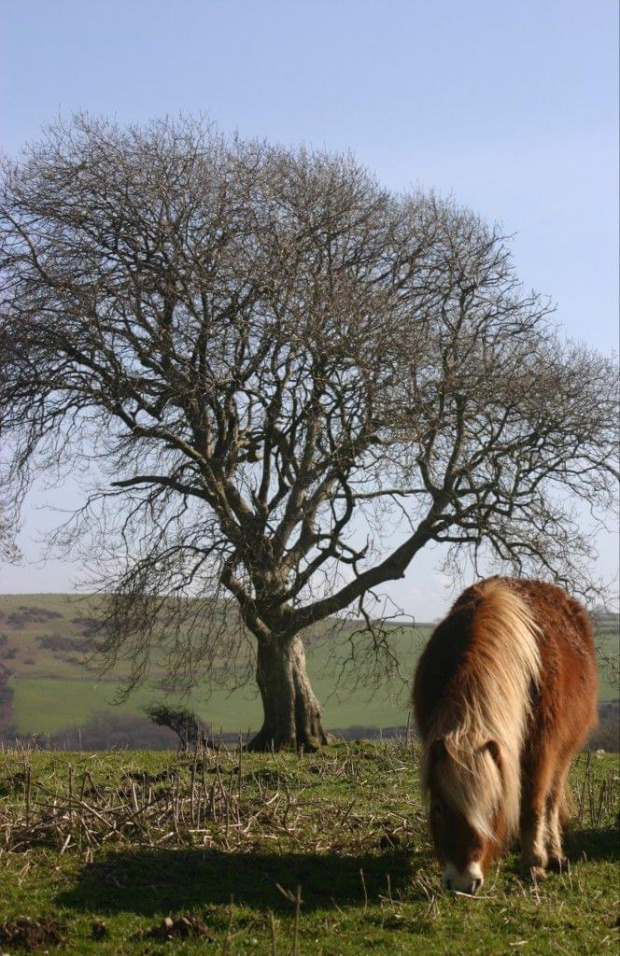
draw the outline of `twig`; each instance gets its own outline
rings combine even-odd
[[[360,875],[363,889],[364,897],[364,912],[366,912],[368,907],[368,897],[366,885],[365,881],[364,872],[361,867],[359,871]]]
[[[292,956],[298,956],[299,951],[298,946],[299,921],[300,915],[300,909],[302,901],[301,896],[301,886],[297,885],[296,889],[295,904],[295,913],[294,926],[293,945]]]

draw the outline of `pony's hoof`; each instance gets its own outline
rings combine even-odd
[[[530,878],[533,883],[537,883],[541,882],[545,880],[547,876],[547,872],[545,868],[541,866],[531,866],[528,870],[526,875]]]
[[[569,861],[567,857],[563,856],[553,856],[549,858],[548,866],[548,870],[549,869],[555,872],[567,872],[569,865]]]

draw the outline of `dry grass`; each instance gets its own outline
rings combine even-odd
[[[143,847],[208,845],[231,853],[280,836],[301,849],[330,852],[330,841],[321,838],[326,817],[337,823],[339,846],[345,833],[354,834],[357,845],[397,845],[407,838],[408,821],[393,812],[391,821],[362,818],[355,811],[355,799],[343,807],[339,801],[312,800],[305,787],[296,787],[295,764],[287,757],[272,756],[265,767],[241,750],[197,751],[189,758],[175,758],[168,767],[155,773],[135,770],[122,773],[120,782],[100,781],[90,771],[66,762],[65,778],[57,771],[51,781],[35,774],[32,765],[36,752],[26,749],[9,753],[6,766],[12,768],[2,784],[22,799],[10,801],[0,812],[3,852],[22,852],[32,846],[45,844],[63,853],[77,846],[84,851],[87,859],[102,845],[127,843]],[[332,754],[327,751],[305,760],[304,772],[319,780],[354,782],[362,776],[363,764],[358,761],[354,747],[345,747]],[[414,760],[386,745],[382,746],[384,770],[391,775],[411,772]]]
[[[0,880],[13,889],[0,901],[0,920],[8,944],[12,933],[18,944],[31,951],[56,945],[36,942],[37,926],[56,927],[63,953],[163,953],[172,939],[177,951],[352,956],[370,947],[376,954],[444,952],[458,936],[462,953],[509,951],[527,939],[532,953],[597,951],[613,944],[614,827],[620,801],[618,766],[610,758],[580,757],[573,777],[577,816],[568,847],[574,866],[539,887],[520,882],[510,856],[494,874],[482,899],[460,900],[442,893],[418,794],[418,752],[405,742],[330,747],[317,754],[248,755],[239,749],[197,752],[189,758],[160,753],[57,754],[17,749],[1,755],[0,762]],[[32,932],[31,945],[19,944],[20,932]],[[33,922],[30,927],[18,922],[26,911]]]

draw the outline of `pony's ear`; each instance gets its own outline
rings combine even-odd
[[[500,749],[498,744],[496,740],[490,738],[485,744],[483,748],[485,750],[487,750],[493,759],[497,766],[501,768]]]
[[[445,743],[443,738],[436,738],[432,743],[430,749],[430,755],[432,763],[436,763],[442,760],[447,754]]]

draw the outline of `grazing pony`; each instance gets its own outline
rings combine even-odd
[[[585,741],[596,720],[597,683],[592,629],[585,609],[560,588],[543,582],[495,577],[467,589],[433,633],[419,661],[413,687],[413,707],[423,741],[422,788],[428,802],[430,826],[438,858],[444,866],[443,879],[448,888],[473,895],[482,885],[490,864],[506,844],[520,836],[522,870],[536,879],[544,878],[547,867],[560,868],[567,863],[562,851],[561,830],[570,806],[566,784],[571,757]]]

